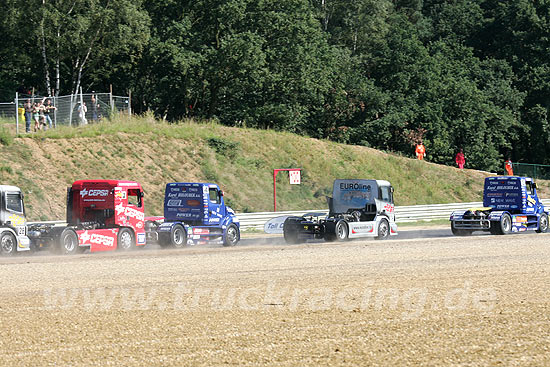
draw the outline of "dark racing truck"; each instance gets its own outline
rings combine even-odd
[[[536,183],[529,177],[502,176],[500,177],[487,177],[484,184],[483,207],[457,211],[453,212],[450,217],[452,234],[457,235],[468,235],[475,231],[487,231],[493,234],[505,235],[506,234],[534,230],[539,233],[548,231],[548,214],[538,196]]]
[[[393,188],[388,181],[380,180],[348,179],[336,179],[333,185],[333,197],[327,197],[329,212],[325,217],[323,213],[310,213],[300,217],[292,216],[285,219],[283,227],[284,238],[287,243],[296,243],[303,242],[308,239],[323,239],[327,241],[344,241],[350,238],[373,237],[377,239],[386,239],[391,235],[397,235],[397,226],[395,222],[395,207],[393,201]]]
[[[179,248],[188,245],[211,243],[220,243],[224,246],[234,246],[240,241],[240,223],[233,210],[225,205],[223,192],[218,185],[211,183],[170,183],[166,185],[164,204],[164,217],[146,217],[146,226],[147,242],[157,243],[162,247],[174,247]]]

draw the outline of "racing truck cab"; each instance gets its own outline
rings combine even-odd
[[[349,238],[372,237],[379,239],[386,239],[391,235],[397,235],[397,226],[395,222],[395,208],[393,200],[393,188],[389,182],[384,180],[338,179],[333,182],[333,197],[327,197],[329,212],[323,219],[322,213],[309,213],[301,217],[293,216],[287,217],[282,228],[286,243],[298,243],[308,239],[323,239],[327,241],[343,241]]]
[[[114,180],[80,180],[75,182],[67,190],[67,211],[66,224],[59,226],[47,223],[38,223],[31,226],[28,233],[34,250],[53,246],[61,252],[70,254],[80,252],[88,248],[91,252],[102,251],[108,251],[118,249],[127,250],[137,246],[144,246],[146,242],[144,224],[145,219],[144,214],[143,190],[140,184],[132,181]]]
[[[26,251],[30,250],[30,241],[27,235],[27,229],[25,212],[24,207],[24,196],[19,187],[5,185],[0,185],[0,255],[12,255],[19,251]]]
[[[235,246],[240,239],[240,223],[233,210],[225,205],[224,194],[217,184],[209,183],[184,183],[179,182],[166,184],[164,203],[164,217],[156,217],[147,218],[146,227],[147,241],[156,242],[162,247],[182,247],[186,245],[191,245],[207,243],[221,243],[225,246]]]
[[[483,207],[455,211],[450,215],[451,229],[454,235],[467,235],[475,231],[488,231],[494,234],[506,234],[531,230],[538,232],[548,232],[548,213],[538,196],[536,183],[530,177],[506,176],[497,176],[495,177],[487,177],[484,184]]]

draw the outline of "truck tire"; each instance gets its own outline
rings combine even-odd
[[[231,247],[236,245],[239,242],[240,238],[240,233],[239,229],[234,223],[230,224],[226,230],[225,237],[224,236],[223,246],[227,247]]]
[[[128,228],[121,228],[118,233],[117,242],[117,249],[124,251],[132,250],[135,246],[135,239],[132,231]]]
[[[15,254],[17,250],[17,241],[15,236],[11,232],[7,231],[4,231],[0,236],[0,254],[4,256],[11,256]]]
[[[84,249],[80,249],[78,236],[74,230],[69,228],[65,228],[61,233],[59,237],[59,242],[57,248],[57,253],[65,255],[72,255],[84,251]]]
[[[172,228],[170,232],[169,245],[175,248],[182,248],[186,246],[187,244],[187,236],[186,232],[184,228],[181,224],[175,224]]]
[[[496,228],[495,232],[500,235],[506,235],[511,233],[512,224],[510,215],[506,213],[504,213],[501,217],[499,222],[497,223],[499,224]]]
[[[302,218],[296,217],[290,217],[286,219],[285,220],[283,227],[283,231],[285,242],[288,244],[297,244],[301,242],[299,237],[298,234],[297,224],[297,220],[302,220]]]
[[[378,233],[376,237],[374,238],[377,240],[384,240],[388,238],[390,234],[390,230],[389,223],[386,219],[383,219],[379,222],[378,227]]]
[[[472,231],[464,229],[458,229],[454,227],[454,223],[452,221],[451,223],[451,231],[453,235],[458,236],[468,236],[472,234]]]
[[[539,225],[537,230],[535,231],[538,233],[544,233],[548,232],[549,223],[548,220],[548,216],[546,213],[542,213],[539,219]]]
[[[336,241],[340,242],[345,241],[348,239],[349,233],[348,227],[345,221],[341,220],[336,223],[336,224],[334,228],[335,233]]]

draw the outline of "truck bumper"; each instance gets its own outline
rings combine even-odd
[[[489,230],[491,225],[491,221],[487,219],[462,219],[458,220],[453,220],[452,223],[453,227],[457,229],[483,230]]]

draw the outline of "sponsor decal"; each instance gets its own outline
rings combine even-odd
[[[84,189],[80,191],[81,198],[83,198],[87,196],[90,197],[104,197],[108,196],[109,192],[109,190],[105,189],[93,189],[89,190],[85,188]]]
[[[369,191],[371,190],[371,186],[369,185],[357,183],[342,182],[341,184],[340,182],[340,190],[364,190]]]
[[[116,215],[124,214],[125,216],[137,219],[143,221],[144,219],[144,213],[134,208],[130,207],[126,207],[121,203],[115,206]]]
[[[200,206],[201,204],[202,203],[198,200],[187,200],[186,204],[189,206]]]
[[[84,231],[84,232],[80,234],[80,239],[82,244],[95,244],[110,247],[114,247],[115,239],[114,237],[96,233],[89,234],[88,231]]]
[[[127,195],[126,191],[118,190],[116,190],[115,193],[115,198],[124,199],[128,198],[127,197]]]
[[[193,228],[193,234],[197,235],[201,235],[210,234],[209,229],[205,228]]]
[[[265,233],[278,234],[282,234],[285,221],[288,216],[286,215],[282,215],[284,216],[276,217],[267,221],[264,225],[264,231]]]
[[[525,216],[515,216],[514,218],[514,222],[517,223],[526,223],[527,221],[527,217]]]
[[[170,199],[169,201],[168,199],[167,206],[181,206],[182,200]]]
[[[373,232],[373,228],[372,224],[366,224],[362,225],[355,226],[352,228],[352,232],[353,234],[365,232]]]
[[[392,213],[394,210],[394,205],[389,203],[388,203],[384,205],[383,209],[388,213]]]
[[[24,225],[25,223],[25,218],[21,216],[14,214],[12,214],[6,219],[11,222],[11,224],[15,226]]]

